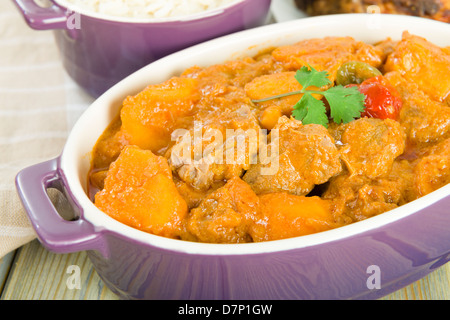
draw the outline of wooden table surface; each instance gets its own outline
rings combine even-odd
[[[118,300],[117,296],[106,287],[93,267],[85,252],[69,254],[54,254],[45,249],[38,241],[35,240],[0,259],[0,300]],[[448,263],[424,278],[381,299],[384,300],[450,300],[450,264]],[[81,280],[79,288],[72,288],[69,277],[73,274],[69,266],[79,266]]]

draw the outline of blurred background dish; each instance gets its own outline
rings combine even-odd
[[[296,6],[295,0],[273,0],[271,9],[273,17],[277,22],[281,22],[286,21],[298,19],[307,17],[307,14],[301,10]]]
[[[66,71],[78,84],[94,97],[98,97],[108,89],[128,75],[150,63],[169,54],[199,43],[231,33],[263,25],[267,22],[269,16],[271,0],[230,0],[228,5],[222,5],[205,11],[183,16],[166,17],[160,12],[161,18],[150,18],[131,16],[126,12],[132,7],[125,5],[133,2],[109,0],[112,11],[125,10],[125,14],[106,14],[99,10],[87,9],[68,0],[47,0],[47,5],[41,6],[34,0],[14,0],[29,26],[37,30],[54,30],[55,38]],[[159,0],[146,0],[149,4],[159,2]],[[113,10],[114,4],[120,4]],[[168,6],[173,2],[165,2]],[[99,1],[91,0],[94,4]]]
[[[428,18],[449,23],[450,21],[450,0],[295,0],[295,5],[309,16],[345,13],[375,13],[400,14]]]
[[[151,19],[180,18],[197,14],[201,14],[208,11],[232,5],[243,0],[210,0],[206,1],[202,0],[172,0],[170,1],[162,0],[77,0],[65,0],[68,4],[73,5],[79,13],[81,9],[86,12],[107,15],[111,17],[125,17],[137,19]]]

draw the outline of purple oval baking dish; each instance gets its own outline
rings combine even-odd
[[[32,0],[14,0],[30,27],[37,30],[54,30],[56,43],[60,51],[64,66],[69,75],[83,88],[93,96],[97,97],[128,75],[150,63],[164,56],[195,44],[227,34],[263,25],[267,21],[271,0],[243,0],[229,6],[182,18],[168,18],[152,21],[141,19],[109,17],[93,13],[77,11],[63,0],[51,0],[51,7],[43,8],[39,6]]]
[[[120,82],[95,101],[83,114],[74,127],[60,157],[25,169],[17,175],[16,182],[18,192],[31,222],[41,243],[52,252],[66,253],[86,250],[97,272],[111,290],[124,299],[375,299],[390,293],[415,281],[448,262],[450,257],[450,185],[392,211],[341,228],[301,237],[260,243],[234,244],[226,245],[188,242],[160,237],[131,228],[111,218],[96,208],[87,195],[87,178],[90,165],[90,153],[99,136],[116,115],[124,98],[142,89],[151,83],[159,83],[193,65],[205,66],[246,55],[255,55],[265,48],[293,43],[307,38],[344,35],[373,44],[388,37],[399,39],[403,30],[426,38],[442,47],[450,45],[450,25],[413,17],[388,15],[379,17],[379,26],[368,22],[368,15],[353,14],[309,18],[261,27],[222,37],[175,53],[154,62]],[[77,217],[70,221],[62,219],[45,193],[49,187],[58,188],[67,195]]]

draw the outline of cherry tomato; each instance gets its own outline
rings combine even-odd
[[[365,110],[360,117],[367,117],[383,119],[390,119],[397,120],[399,117],[400,111],[403,105],[401,97],[395,88],[381,75],[373,77],[364,81],[358,86],[358,90],[366,96],[365,103]]]

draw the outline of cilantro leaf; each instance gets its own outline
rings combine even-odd
[[[300,120],[302,121],[306,116],[308,112],[308,109],[307,104],[306,104],[304,99],[302,98],[303,99],[299,100],[293,108],[292,115],[295,119]]]
[[[357,87],[350,87],[336,86],[330,88],[325,92],[323,94],[330,106],[330,115],[336,123],[347,123],[359,118],[364,110],[365,95],[358,91]]]
[[[330,117],[337,123],[347,123],[355,119],[360,117],[365,108],[365,95],[359,92],[358,87],[351,87],[335,86],[324,90],[323,87],[333,84],[328,78],[328,73],[325,71],[318,71],[311,66],[304,66],[295,73],[295,78],[302,86],[302,90],[283,94],[266,98],[261,100],[251,100],[255,103],[276,99],[296,94],[303,94],[302,98],[294,106],[292,114],[294,118],[301,121],[305,124],[318,124],[327,127],[328,121],[327,111],[324,102],[313,97],[313,93],[323,96],[327,101],[330,108]],[[307,90],[311,87],[323,88],[321,90]]]
[[[318,124],[322,125],[327,128],[328,120],[325,104],[324,105],[323,101],[315,99],[310,93],[305,93],[302,98],[294,107],[293,115],[297,120],[301,120],[303,124]]]
[[[314,86],[318,88],[331,84],[331,82],[328,78],[328,72],[324,71],[319,72],[311,66],[308,67],[304,66],[296,72],[295,78],[302,86],[304,92],[308,87]]]

